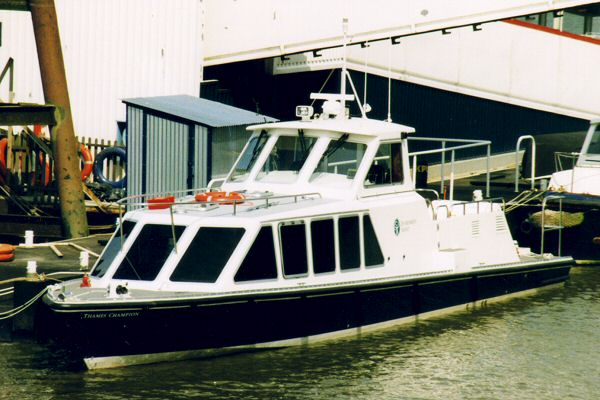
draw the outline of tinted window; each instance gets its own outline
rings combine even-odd
[[[305,225],[303,224],[287,225],[280,225],[281,247],[283,262],[283,271],[285,276],[303,275],[307,274],[307,261],[306,248]]]
[[[369,215],[365,215],[363,219],[364,239],[365,265],[368,266],[380,265],[384,263],[384,259]]]
[[[114,259],[120,250],[121,248],[121,241],[125,242],[135,225],[135,222],[124,220],[122,226],[122,230],[123,236],[121,240],[121,229],[119,226],[113,236],[107,245],[105,250],[96,264],[94,269],[91,274],[92,276],[103,277]]]
[[[174,247],[173,230],[171,225],[160,225],[148,224],[144,226],[127,253],[114,275],[113,278],[117,279],[140,280],[154,280]],[[181,226],[175,226],[175,236],[178,240],[185,227]]]
[[[171,281],[184,282],[195,282],[214,283],[217,279],[243,235],[245,231],[243,228],[223,228],[208,227],[204,228],[200,228],[195,237],[183,256],[170,278]]]
[[[311,176],[311,181],[318,178],[322,173],[336,174],[343,175],[344,177],[352,179],[359,166],[367,146],[361,143],[346,142],[344,136],[336,141],[332,141],[325,152],[322,156],[316,169]]]
[[[311,221],[311,236],[313,264],[313,270],[315,274],[335,271],[335,255],[334,232],[334,224],[332,219],[328,219],[324,220]]]
[[[359,268],[360,266],[360,254],[359,231],[359,223],[358,216],[353,216],[351,217],[343,217],[339,218],[338,226],[339,232],[340,268],[343,270]]]
[[[274,249],[272,229],[269,225],[261,228],[260,232],[251,247],[234,278],[236,282],[256,280],[271,279],[277,278],[277,269]]]
[[[401,143],[385,143],[380,145],[373,162],[367,174],[364,184],[365,186],[403,183],[403,173],[402,152]]]

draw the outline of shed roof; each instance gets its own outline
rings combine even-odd
[[[209,100],[186,95],[171,95],[169,96],[163,96],[123,99],[125,104],[148,110],[152,110],[203,125],[215,128],[273,122],[278,121],[276,119],[256,113],[221,103]]]

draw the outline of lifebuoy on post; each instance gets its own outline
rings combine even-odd
[[[116,181],[110,181],[103,173],[103,163],[106,158],[111,157],[119,157],[125,162],[127,162],[127,157],[125,149],[118,147],[108,147],[100,152],[96,157],[96,159],[93,164],[93,172],[96,180],[102,183],[108,184],[112,187],[121,189],[126,187],[127,180],[126,176],[120,180]]]
[[[83,161],[83,167],[81,173],[81,178],[84,183],[90,175],[93,169],[94,165],[93,157],[90,151],[84,144],[80,144],[80,154]]]
[[[7,151],[8,139],[4,138],[0,140],[0,182],[4,183],[7,175],[7,166],[6,162],[7,156]]]

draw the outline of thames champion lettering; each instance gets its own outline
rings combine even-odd
[[[135,317],[139,316],[139,312],[113,312],[109,313],[84,313],[83,315],[83,319],[90,319],[111,318],[118,318]]]

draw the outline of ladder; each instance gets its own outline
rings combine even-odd
[[[541,238],[540,253],[543,257],[544,253],[545,233],[551,231],[558,231],[558,248],[557,253],[559,257],[561,256],[562,238],[562,230],[564,229],[562,207],[562,203],[564,196],[560,195],[551,195],[549,196],[545,196],[542,201],[541,220]],[[551,225],[553,224],[546,225],[545,220],[545,211],[548,201],[554,201],[557,200],[559,204],[559,221],[558,225]]]

